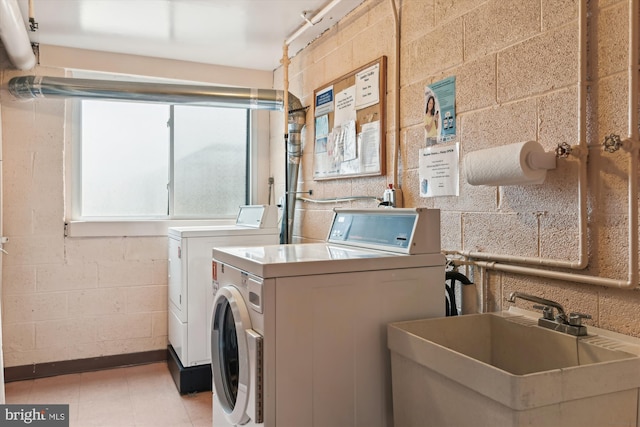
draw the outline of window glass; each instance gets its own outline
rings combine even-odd
[[[95,217],[106,218],[212,218],[236,215],[239,206],[248,202],[248,110],[235,108],[230,109],[207,107],[93,100],[82,101],[79,183],[75,188],[79,193],[80,216],[84,218]]]
[[[167,215],[168,204],[167,185],[169,174],[169,130],[167,123],[169,116],[169,106],[138,103],[95,101],[82,101],[81,191],[81,208],[82,216],[97,216],[101,217],[120,216],[126,217]]]
[[[247,199],[246,181],[247,159],[247,110],[232,108],[226,109],[189,106],[175,106],[174,117],[174,138],[176,142],[174,152],[174,215],[179,216],[200,216],[213,214],[222,215],[235,215],[239,206],[244,204]]]

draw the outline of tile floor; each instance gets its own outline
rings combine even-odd
[[[7,404],[69,404],[70,427],[158,427],[162,426],[173,427],[212,426],[212,393],[206,392],[184,395],[179,395],[165,362],[152,364],[46,378],[8,383],[5,386]]]

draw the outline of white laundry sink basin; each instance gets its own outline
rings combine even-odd
[[[640,381],[640,340],[589,327],[587,336],[577,337],[537,326],[537,313],[515,310],[507,312],[460,316],[395,323],[388,325],[388,346],[391,351],[394,417],[396,427],[433,425],[442,426],[534,426],[637,425]]]

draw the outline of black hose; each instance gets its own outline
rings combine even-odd
[[[456,298],[455,296],[456,282],[460,282],[462,286],[463,285],[467,285],[474,284],[466,276],[456,271],[452,270],[453,271],[446,271],[445,282],[445,289],[446,293],[445,300],[445,316],[458,316],[459,314],[457,307]]]

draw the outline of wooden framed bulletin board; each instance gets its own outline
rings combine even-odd
[[[320,180],[381,175],[385,175],[386,93],[386,57],[383,56],[329,83],[314,91],[314,180]]]

